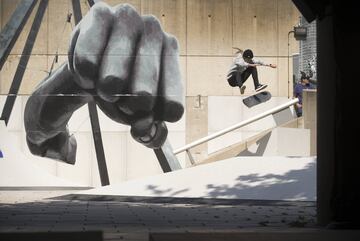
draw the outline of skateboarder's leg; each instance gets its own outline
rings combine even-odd
[[[239,75],[239,81],[241,81],[241,85],[245,83],[245,82],[249,77],[252,73],[252,72],[251,68],[247,68],[246,70]],[[239,87],[241,87],[240,85]]]
[[[236,75],[236,82],[238,87],[240,88],[243,84],[245,81],[242,76],[244,74],[240,72],[237,72]]]
[[[249,67],[251,68],[247,68],[251,70],[251,74],[253,79],[255,90],[259,85],[258,72],[256,67]]]
[[[250,75],[248,72],[247,74],[245,70],[243,73],[238,72],[236,76],[237,84],[240,89],[240,93],[243,94],[244,94],[246,87],[247,86],[243,85],[246,80]]]
[[[237,72],[235,72],[231,73],[231,74],[227,76],[227,80],[230,86],[234,87],[238,86],[237,76]]]
[[[238,74],[237,79],[237,80],[239,84],[238,86],[240,87],[244,84],[251,74],[252,72],[251,73],[251,68],[247,68],[244,72]]]
[[[268,85],[263,85],[259,83],[257,68],[256,67],[252,67],[247,69],[251,69],[251,74],[253,79],[255,90],[255,91],[259,91],[266,88],[267,86]]]

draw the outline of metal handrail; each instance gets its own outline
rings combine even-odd
[[[189,149],[204,143],[223,135],[234,130],[249,124],[265,117],[278,112],[289,107],[290,106],[295,104],[299,102],[299,98],[295,98],[288,102],[271,109],[267,111],[250,118],[244,121],[238,123],[222,130],[202,138],[186,145],[185,146],[178,149],[174,150],[175,155],[185,151],[190,150]]]

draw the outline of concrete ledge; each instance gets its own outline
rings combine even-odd
[[[73,190],[88,190],[94,188],[92,187],[83,187],[77,186],[73,187],[69,186],[0,186],[0,191],[57,191],[62,190],[60,191]]]
[[[122,202],[145,203],[159,203],[180,204],[215,205],[235,205],[270,206],[280,206],[287,207],[291,206],[306,207],[315,207],[317,202],[311,201],[295,201],[273,200],[267,200],[245,199],[232,199],[210,198],[185,198],[163,197],[134,196],[101,195],[75,194],[68,194],[70,195],[59,196],[50,199],[59,200],[65,200],[88,201],[101,201]]]
[[[360,230],[327,230],[323,229],[313,230],[314,229],[309,230],[305,229],[300,230],[290,230],[283,231],[262,231],[256,230],[250,231],[238,232],[216,233],[217,232],[209,233],[149,233],[149,241],[345,241],[360,240]]]
[[[28,241],[32,240],[41,241],[50,241],[48,240],[57,241],[85,241],[83,240],[90,241],[103,241],[103,235],[102,231],[85,231],[83,232],[18,232],[4,233],[0,233],[0,240],[13,241],[17,241],[21,240]]]

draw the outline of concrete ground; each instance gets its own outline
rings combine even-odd
[[[196,232],[238,232],[244,230],[300,230],[316,228],[316,211],[314,202],[310,202],[251,200],[238,200],[231,203],[211,202],[202,202],[198,200],[191,201],[179,199],[175,202],[154,202],[154,200],[121,201],[105,198],[107,197],[87,200],[80,200],[68,199],[66,195],[75,192],[72,190],[0,190],[0,233],[9,232],[46,232],[81,231],[101,230],[104,234],[104,240],[148,240],[149,233],[158,232],[177,232],[181,233]]]

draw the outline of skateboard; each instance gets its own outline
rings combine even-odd
[[[257,105],[265,102],[271,99],[271,93],[267,91],[261,91],[263,92],[259,92],[248,97],[243,99],[243,103],[249,108],[250,108]]]

